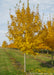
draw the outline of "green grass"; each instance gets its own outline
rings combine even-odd
[[[24,56],[23,53],[18,50],[15,50],[15,49],[0,49],[0,75],[26,75],[24,74]],[[32,74],[28,74],[29,73],[31,72],[31,73],[48,73],[47,75],[50,75],[50,73],[52,73],[52,75],[53,75],[54,72],[54,66],[51,66],[51,64],[50,64],[51,62],[50,61],[51,61],[51,56],[46,54],[41,54],[41,53],[39,55],[37,55],[35,57],[30,55],[26,55],[26,71],[27,71],[27,75],[32,75]],[[40,75],[40,74],[36,74],[36,75]],[[35,74],[33,74],[33,75],[35,75]],[[41,74],[41,75],[43,75],[43,74]],[[48,56],[49,56],[49,57]]]

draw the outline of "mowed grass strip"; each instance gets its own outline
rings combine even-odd
[[[33,56],[29,55],[26,56],[26,71],[29,72],[35,72],[48,73],[54,73],[54,67],[50,67],[47,65],[46,64],[48,63],[42,63],[44,62],[42,61],[47,62],[51,60],[51,57],[47,57],[47,55],[41,54],[37,55],[35,59]],[[10,49],[6,49],[6,50],[12,57],[16,59],[16,61],[19,61],[23,66],[24,64],[24,57],[23,53],[18,50]],[[37,61],[37,59],[38,59],[38,60]]]
[[[9,57],[5,51],[5,49],[0,49],[0,75],[22,75],[20,74],[24,75],[24,73],[20,72],[22,71],[17,69],[17,71],[15,67],[12,63],[14,62],[11,62],[11,61]]]
[[[23,67],[24,66],[24,56],[23,53],[20,51],[15,49],[0,49],[0,58],[2,59],[0,61],[1,64],[0,65],[1,67],[0,68],[1,70],[0,70],[0,75],[7,75],[8,74],[8,75],[24,75],[23,70],[22,69],[25,69]],[[48,67],[48,66],[46,66],[46,64],[43,63],[43,61],[46,62],[51,60],[51,57],[48,57],[45,55],[44,54],[40,54],[35,56],[35,58],[33,56],[29,55],[26,56],[26,71],[27,71],[27,73],[30,73],[31,72],[31,73],[48,73],[48,75],[50,75],[52,73],[52,75],[53,75],[54,72],[54,67]],[[22,66],[22,69],[20,68],[20,66],[19,67],[15,66],[17,62],[18,65],[20,64]],[[15,61],[13,61],[12,59],[10,59],[10,57],[13,58]],[[14,62],[16,62],[16,63],[14,63]],[[20,63],[18,64],[18,62]],[[15,64],[13,65],[13,63]],[[11,55],[9,56],[9,55]],[[39,59],[37,60],[37,59]],[[13,62],[12,62],[13,61]],[[43,63],[43,64],[42,63]],[[45,65],[45,66],[44,65]],[[2,67],[3,67],[3,68]],[[1,68],[2,68],[2,69]],[[40,75],[40,74],[39,75]]]

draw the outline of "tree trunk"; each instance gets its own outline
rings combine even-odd
[[[26,72],[26,53],[24,53],[24,72]]]
[[[53,66],[53,52],[52,50],[51,59],[51,63]]]
[[[48,51],[47,49],[47,53],[48,55]]]
[[[42,52],[43,54],[43,49]]]

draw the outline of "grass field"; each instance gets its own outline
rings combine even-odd
[[[25,75],[23,71],[24,71],[24,56],[23,56],[23,53],[18,50],[15,50],[15,49],[2,49],[0,48],[0,75]],[[47,54],[42,54],[41,53],[39,54],[34,57],[34,56],[28,55],[26,56],[26,71],[27,71],[27,74],[26,75],[54,75],[54,65],[53,66],[51,65],[51,55],[47,55]],[[40,74],[40,73],[44,73],[44,74]],[[37,74],[38,72],[39,74]],[[35,73],[36,73],[36,74]]]

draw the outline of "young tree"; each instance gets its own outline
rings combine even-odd
[[[17,16],[15,16],[11,14],[10,15],[11,20],[11,24],[8,25],[8,37],[10,41],[14,41],[13,42],[17,47],[19,49],[25,53],[28,54],[28,53],[31,54],[35,54],[34,49],[35,48],[36,49],[37,48],[35,40],[36,40],[36,34],[39,33],[40,29],[41,31],[42,24],[39,13],[38,9],[39,11],[38,7],[39,9],[39,5],[37,5],[37,10],[35,14],[33,10],[32,13],[29,6],[29,0],[27,0],[27,8],[24,7],[24,2],[22,7],[21,11],[19,6],[18,8],[15,12],[15,15]],[[38,39],[37,42],[39,42]],[[25,54],[24,53],[24,55],[25,55]]]
[[[41,22],[38,9],[38,5],[37,8],[37,12],[35,15],[33,11],[32,13],[29,6],[29,2],[27,2],[27,7],[25,10],[24,5],[24,3],[22,8],[21,11],[19,7],[16,11],[16,16],[10,15],[11,19],[11,23],[12,24],[8,25],[8,36],[9,40],[12,40],[17,47],[18,48],[24,52],[27,53],[33,54],[34,53],[33,50],[34,46],[33,48],[34,44],[34,39],[37,39],[35,37],[37,36],[35,34],[39,32],[41,28],[42,23]]]

